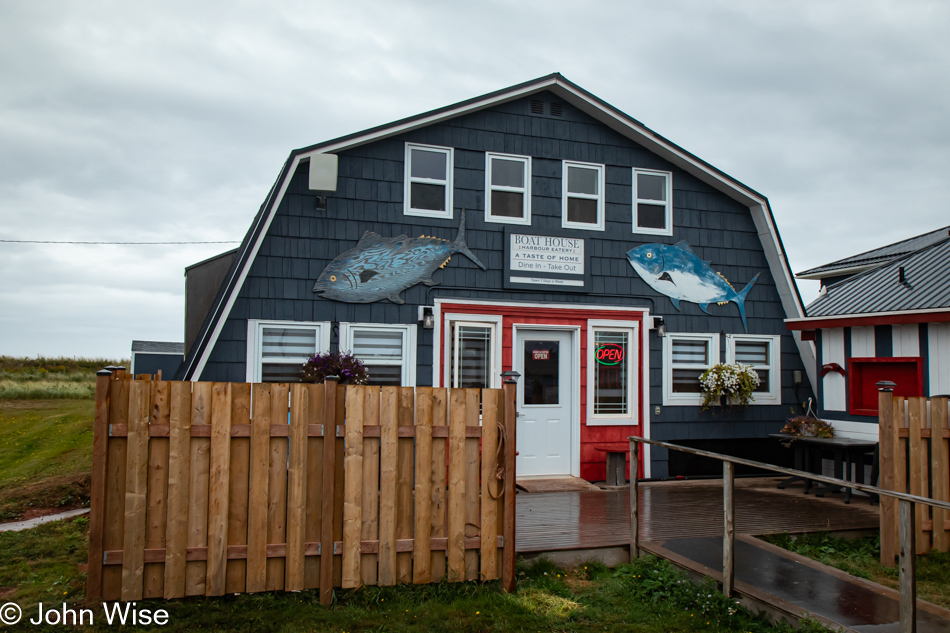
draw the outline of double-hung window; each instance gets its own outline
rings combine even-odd
[[[246,378],[248,382],[300,382],[302,366],[313,354],[329,351],[330,324],[325,322],[315,323],[280,321],[267,321],[249,320]]]
[[[589,321],[587,334],[589,355],[588,362],[588,408],[587,425],[629,425],[638,423],[638,338],[639,324],[630,322],[599,322]]]
[[[501,317],[488,317],[481,315],[446,315],[447,330],[445,334],[445,386],[452,388],[496,388],[501,386],[501,356],[499,331],[501,324]]]
[[[491,153],[486,153],[486,206],[485,221],[490,222],[531,225],[530,198],[531,161],[530,157]]]
[[[452,188],[453,148],[406,143],[405,152],[405,187],[404,194],[405,214],[410,215],[441,218],[452,218],[453,202]]]
[[[369,378],[369,384],[387,386],[415,386],[415,357],[416,325],[388,325],[349,323],[340,323],[340,350],[350,352],[364,364]]]
[[[759,377],[759,386],[753,391],[752,404],[781,404],[781,379],[780,350],[781,340],[780,336],[762,336],[733,334],[726,337],[726,363],[741,363],[751,366],[756,372]]]
[[[633,233],[639,233],[672,236],[672,174],[668,172],[640,169],[633,169]]]
[[[719,362],[719,334],[693,334],[667,333],[663,340],[664,352],[664,405],[702,405],[703,395],[699,378],[707,369]]]
[[[564,161],[562,179],[562,227],[579,229],[604,230],[604,205],[605,171],[604,165]]]

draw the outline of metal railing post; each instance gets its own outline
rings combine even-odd
[[[639,514],[638,499],[638,448],[635,442],[630,441],[630,553],[630,561],[632,562],[640,556],[639,539],[639,531],[638,518]]]
[[[735,534],[734,525],[734,488],[735,466],[731,461],[723,461],[723,496],[724,518],[723,553],[723,594],[727,597],[731,597],[733,593],[734,579],[734,538]]]
[[[900,633],[916,633],[917,629],[916,580],[916,544],[914,503],[900,498],[898,502],[899,524],[899,542],[900,626]]]

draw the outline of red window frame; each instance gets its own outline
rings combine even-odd
[[[870,358],[848,358],[848,397],[849,415],[879,416],[877,389],[873,384],[881,380],[890,380],[898,384],[894,389],[894,395],[906,397],[919,397],[923,395],[922,357],[874,357]],[[892,377],[881,375],[882,365],[889,365],[893,372]]]

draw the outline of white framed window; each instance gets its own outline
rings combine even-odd
[[[753,393],[752,404],[781,404],[781,336],[764,336],[731,334],[726,336],[726,363],[741,363],[752,366],[760,378],[760,383]]]
[[[500,335],[502,316],[448,314],[446,318],[446,330],[444,334],[444,385],[451,388],[501,388],[501,342]]]
[[[489,152],[486,156],[486,179],[485,220],[489,222],[526,225],[531,225],[530,197],[531,165],[531,157],[493,153]]]
[[[569,161],[563,161],[562,182],[562,227],[591,230],[604,230],[604,205],[605,171],[604,165]]]
[[[637,425],[639,408],[638,395],[639,324],[635,322],[589,321],[587,335],[588,360],[587,397],[588,409],[587,422],[588,426],[607,425]]]
[[[301,378],[300,370],[303,364],[312,354],[328,352],[330,342],[330,323],[325,322],[266,321],[253,319],[248,321],[246,380],[250,382],[299,382]]]
[[[454,162],[454,153],[452,148],[406,143],[405,152],[404,205],[404,214],[409,215],[451,219],[453,214],[452,174]]]
[[[387,386],[415,386],[415,375],[416,325],[390,325],[355,323],[340,323],[340,350],[350,352],[365,365],[369,378],[369,384]]]
[[[633,206],[632,229],[634,233],[661,235],[669,236],[673,235],[672,222],[672,172],[641,169],[634,168],[633,173]]]
[[[664,405],[702,405],[703,395],[699,379],[702,373],[720,361],[719,334],[697,334],[667,333],[663,340],[664,364]]]

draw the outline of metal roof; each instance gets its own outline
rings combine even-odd
[[[826,316],[936,309],[950,307],[950,238],[946,234],[946,229],[942,229],[945,235],[939,240],[867,271],[826,287],[826,291],[807,307],[808,318]]]
[[[809,279],[816,279],[833,276],[836,272],[860,272],[893,260],[898,257],[904,256],[941,241],[950,236],[950,225],[927,233],[823,265],[796,274],[796,278]]]
[[[152,341],[132,340],[132,352],[143,353],[175,354],[184,356],[184,342],[170,342]]]

